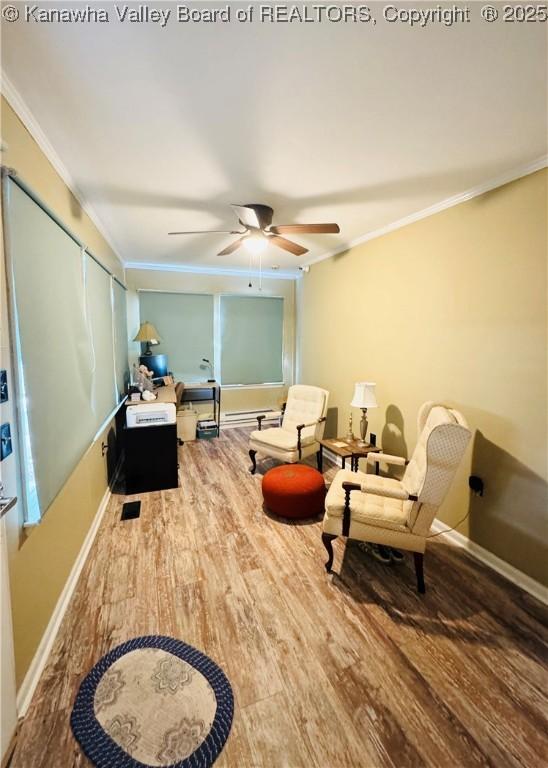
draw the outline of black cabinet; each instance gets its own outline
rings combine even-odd
[[[130,428],[124,427],[126,495],[178,487],[178,471],[177,434],[176,423],[166,425]]]

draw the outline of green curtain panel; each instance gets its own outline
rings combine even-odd
[[[139,291],[140,322],[149,321],[154,325],[161,339],[160,345],[152,347],[153,353],[168,355],[168,366],[177,380],[190,382],[208,379],[208,372],[200,369],[202,358],[208,358],[213,364],[214,342],[213,296],[206,294],[193,294],[146,291]]]
[[[283,299],[270,297],[220,296],[221,347],[221,378],[224,385],[244,385],[283,382]]]

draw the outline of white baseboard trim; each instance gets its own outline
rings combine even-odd
[[[459,532],[449,529],[443,522],[436,518],[432,525],[431,531],[435,533],[443,533],[443,538],[455,546],[465,549],[474,557],[546,605],[548,605],[548,589],[538,582]]]
[[[47,661],[69,603],[107,507],[111,494],[110,488],[107,488],[65,584],[24,679],[17,693],[16,703],[19,719],[26,715],[36,688]]]

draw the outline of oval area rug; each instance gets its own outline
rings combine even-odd
[[[104,656],[81,683],[71,715],[72,731],[87,757],[99,768],[208,768],[220,753],[229,734],[233,716],[233,696],[230,684],[224,673],[210,658],[191,646],[172,638],[161,636],[143,636],[123,643]]]

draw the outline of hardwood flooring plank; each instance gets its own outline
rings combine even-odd
[[[83,768],[89,764],[70,733],[70,711],[81,680],[102,655],[131,637],[149,634],[171,635],[204,651],[225,670],[235,693],[235,714],[231,734],[216,764],[225,768],[531,768],[548,764],[547,610],[543,606],[462,551],[434,539],[429,543],[426,560],[427,595],[417,595],[411,558],[398,568],[387,568],[367,556],[355,543],[335,542],[335,576],[326,576],[320,521],[285,522],[264,512],[261,491],[262,476],[275,461],[259,462],[257,475],[249,474],[248,430],[230,429],[213,441],[194,441],[179,448],[180,488],[129,497],[112,496],[18,737],[11,768]],[[140,519],[120,521],[123,501],[141,499]],[[327,482],[338,469],[326,463]]]
[[[416,667],[422,669],[431,686],[437,689],[446,703],[485,752],[494,755],[496,766],[533,766],[542,765],[548,754],[545,728],[539,732],[535,723],[520,715],[520,710],[497,684],[497,671],[488,676],[468,661],[467,655],[445,639],[437,638],[436,642],[411,643],[405,646],[405,655],[414,662]],[[425,655],[432,661],[428,666],[424,666]]]
[[[311,753],[316,756],[316,761],[326,760],[328,765],[359,765],[366,755],[371,765],[380,765],[377,754],[371,745],[356,732],[351,715],[336,708],[337,701],[328,678],[324,673],[318,658],[316,644],[311,642],[311,636],[301,631],[294,608],[288,609],[287,598],[291,604],[291,593],[288,597],[284,585],[276,585],[261,571],[245,574],[247,583],[281,669],[289,706]]]
[[[275,765],[284,768],[307,768],[312,762],[312,758],[290,713],[288,698],[284,692],[279,692],[273,696],[250,705],[241,710],[241,716],[248,743],[251,749],[251,761],[250,766],[254,768],[270,768]],[[283,732],[283,738],[279,737]]]

